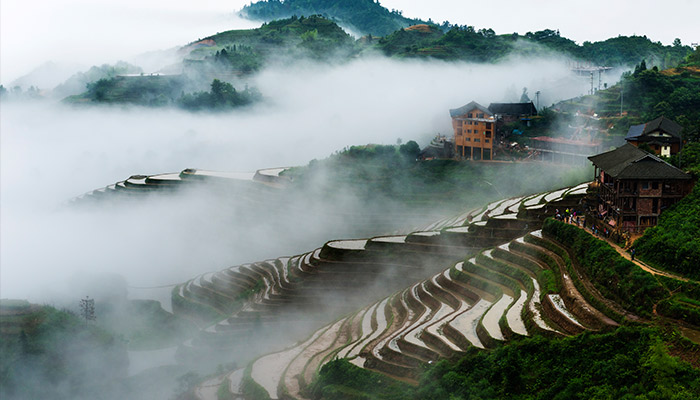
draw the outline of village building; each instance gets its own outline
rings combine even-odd
[[[597,216],[610,226],[613,230],[634,232],[641,232],[648,227],[656,225],[660,214],[669,207],[682,199],[692,190],[693,182],[691,176],[655,156],[628,143],[614,150],[589,157],[594,166],[595,181],[594,185],[597,189]]]
[[[680,150],[682,141],[681,136],[682,127],[674,121],[662,116],[644,124],[634,125],[630,127],[625,138],[627,142],[637,147],[643,143],[648,144],[655,154],[668,157],[677,154]]]
[[[454,134],[454,141],[456,157],[474,160],[493,160],[495,121],[494,114],[486,108],[475,102],[471,102],[456,109],[451,109],[450,112]]]
[[[601,149],[602,143],[600,140],[584,139],[574,139],[559,137],[540,136],[529,138],[529,149],[534,152],[532,159],[556,163],[575,165],[582,165],[587,164],[589,156],[598,153]]]
[[[444,159],[452,159],[455,155],[455,146],[452,138],[438,134],[435,138],[432,139],[428,146],[421,150],[417,158],[421,160]]]
[[[487,109],[494,114],[496,119],[500,122],[509,123],[521,120],[527,121],[531,117],[537,115],[537,109],[532,102],[525,103],[491,103]]]

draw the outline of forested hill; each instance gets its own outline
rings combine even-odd
[[[388,10],[373,0],[265,0],[252,3],[241,10],[241,15],[254,20],[268,21],[295,16],[306,16],[318,14],[365,34],[383,37],[378,46],[386,55],[400,57],[424,57],[485,62],[496,61],[514,52],[530,55],[536,55],[548,52],[562,53],[574,59],[610,66],[633,66],[645,59],[650,67],[656,65],[663,69],[674,66],[684,59],[693,49],[688,46],[683,46],[679,40],[669,47],[644,36],[620,36],[603,41],[578,44],[572,40],[561,36],[557,29],[546,29],[538,32],[496,34],[492,29],[485,28],[477,30],[474,26],[453,25],[446,21],[439,26],[430,21],[404,18],[398,10]],[[420,29],[406,30],[402,29],[416,24],[427,25]]]
[[[663,69],[675,66],[692,52],[692,47],[684,46],[678,41],[671,46],[666,46],[659,42],[655,42],[644,36],[618,37],[596,42],[585,42],[580,46],[572,40],[561,36],[558,31],[547,29],[522,35],[515,33],[498,35],[491,29],[476,30],[473,26],[454,26],[445,33],[441,31],[442,27],[427,26],[422,29],[406,29],[397,31],[379,40],[378,46],[387,55],[397,57],[429,57],[450,60],[463,60],[481,62],[494,62],[515,53],[530,56],[544,55],[553,53],[565,55],[572,59],[608,66],[633,66],[645,59],[650,67],[656,65]]]
[[[381,6],[379,2],[371,0],[266,0],[250,4],[241,10],[241,15],[254,20],[268,21],[294,16],[306,16],[318,14],[334,20],[342,25],[346,25],[366,35],[384,36],[405,27],[426,22],[402,17],[401,11],[395,10],[389,10]]]

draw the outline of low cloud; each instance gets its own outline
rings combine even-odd
[[[175,283],[205,271],[220,269],[232,264],[306,251],[344,232],[320,223],[305,227],[299,219],[255,218],[240,211],[244,205],[189,191],[174,198],[161,197],[97,209],[76,209],[64,206],[67,199],[137,174],[176,172],[188,167],[227,171],[252,171],[267,167],[303,165],[346,147],[368,143],[393,144],[400,138],[426,144],[436,133],[451,134],[448,110],[475,100],[486,106],[491,102],[499,102],[510,89],[526,87],[542,92],[541,105],[583,93],[588,82],[571,75],[564,62],[558,59],[513,59],[495,65],[417,61],[396,61],[379,57],[357,60],[341,65],[320,65],[300,61],[287,65],[274,65],[255,76],[251,83],[262,91],[266,101],[253,107],[222,114],[190,113],[176,110],[122,107],[72,107],[50,103],[3,103],[0,132],[2,136],[2,213],[0,290],[3,297],[44,298],[50,292],[45,289],[81,271],[121,273],[130,285],[139,286]]]

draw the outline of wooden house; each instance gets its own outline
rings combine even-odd
[[[471,102],[461,107],[449,110],[451,115],[454,134],[454,140],[456,156],[462,158],[476,160],[489,160],[493,159],[493,148],[495,121],[494,114],[486,108],[475,102]]]
[[[682,127],[675,122],[662,116],[644,124],[634,125],[630,127],[625,138],[627,142],[637,147],[643,143],[647,143],[657,155],[666,156],[670,156],[676,154],[680,151],[681,143],[681,135]]]
[[[531,101],[526,103],[491,103],[488,108],[495,116],[497,120],[506,123],[508,123],[520,120],[527,120],[531,117],[537,115],[537,109]]]
[[[640,232],[648,227],[656,225],[660,214],[691,192],[693,183],[691,176],[655,156],[628,143],[614,150],[589,157],[594,166],[598,203],[598,215],[613,228],[633,232]]]

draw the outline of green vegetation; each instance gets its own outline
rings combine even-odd
[[[320,371],[319,378],[312,384],[311,391],[313,399],[336,400],[364,399],[389,400],[411,399],[415,390],[412,386],[377,373],[356,367],[345,359],[336,359],[324,365]]]
[[[547,219],[543,226],[542,232],[568,247],[581,268],[587,279],[591,281],[602,295],[640,316],[647,317],[651,315],[654,304],[663,298],[666,294],[666,290],[651,274],[640,269],[635,264],[619,255],[610,245],[573,225],[566,224],[552,219]]]
[[[257,90],[247,88],[241,92],[236,91],[234,87],[229,83],[214,79],[212,83],[210,92],[199,92],[191,94],[183,94],[177,101],[179,106],[188,110],[226,110],[250,104],[261,99],[261,95]]]
[[[176,105],[184,109],[192,111],[223,111],[251,104],[263,98],[256,89],[247,87],[242,91],[238,91],[229,83],[214,79],[210,86],[211,90],[207,92],[184,93],[183,89],[188,82],[186,77],[179,75],[175,76],[145,76],[119,77],[108,79],[102,79],[87,85],[88,91],[80,95],[68,97],[65,101],[72,103],[80,103],[89,102],[94,103],[127,104],[156,107]]]
[[[171,76],[149,75],[141,76],[119,76],[111,78],[104,78],[88,84],[86,92],[80,95],[71,96],[63,100],[69,103],[86,103],[131,104],[147,106],[163,106],[170,105],[181,93],[186,83],[184,77],[180,75]]]
[[[0,337],[0,398],[44,398],[49,397],[55,399],[100,398],[107,396],[112,390],[116,390],[118,379],[126,377],[126,368],[128,363],[125,345],[103,330],[87,324],[71,312],[60,311],[48,306],[27,307],[26,312],[14,312],[7,316],[5,309],[0,319],[3,325],[10,323],[19,329],[9,332],[4,331]]]
[[[104,79],[108,80],[116,77],[120,75],[135,74],[140,74],[144,71],[139,67],[130,64],[123,61],[119,61],[113,65],[105,64],[98,66],[94,66],[84,72],[79,72],[75,74],[63,83],[57,86],[53,91],[62,98],[67,96],[74,95],[84,92],[87,85],[94,82]]]
[[[498,35],[491,29],[476,30],[473,26],[458,26],[445,22],[438,26],[432,22],[404,18],[398,10],[389,11],[373,0],[352,1],[334,0],[266,0],[250,4],[242,9],[242,14],[252,19],[268,21],[294,16],[313,15],[318,14],[366,34],[384,37],[377,46],[388,55],[402,57],[431,57],[455,60],[468,60],[480,62],[492,62],[502,59],[510,54],[537,55],[555,52],[562,53],[576,59],[589,61],[602,65],[618,65],[631,66],[639,63],[644,59],[663,69],[673,67],[683,60],[693,50],[676,40],[672,46],[665,46],[658,42],[654,42],[645,36],[617,37],[598,42],[584,42],[582,46],[567,38],[561,37],[558,30],[546,29],[521,35],[517,33]],[[405,31],[401,29],[415,24],[428,24],[428,30]]]
[[[425,22],[419,20],[404,18],[398,10],[389,11],[373,0],[287,0],[283,1],[277,0],[268,0],[252,3],[244,7],[240,13],[251,19],[267,21],[295,16],[322,15],[339,23],[348,26],[365,34],[383,36],[407,26]]]
[[[661,214],[657,226],[647,229],[642,237],[633,243],[639,258],[659,268],[684,275],[696,279],[700,279],[700,234],[700,185],[696,184],[691,193],[675,205]]]
[[[624,327],[608,334],[585,333],[572,338],[548,339],[541,337],[527,338],[488,352],[473,350],[456,364],[441,362],[426,373],[415,398],[428,399],[462,398],[467,399],[568,399],[613,398],[662,399],[679,399],[696,397],[700,391],[700,373],[689,365],[670,356],[659,332],[653,329]]]
[[[516,33],[510,34],[496,35],[492,29],[482,29],[477,31],[473,26],[452,26],[444,34],[434,27],[428,32],[414,32],[398,31],[381,39],[378,46],[387,55],[401,57],[431,57],[450,60],[462,60],[478,62],[495,62],[515,54],[530,56],[538,56],[557,53],[576,59],[589,61],[599,65],[618,66],[632,66],[640,63],[643,59],[649,60],[651,66],[670,68],[683,61],[692,51],[691,47],[679,45],[665,46],[658,42],[652,42],[649,38],[637,36],[612,38],[599,42],[585,42],[580,46],[571,40],[560,36],[558,31],[547,29],[522,35]]]
[[[318,15],[312,15],[307,17],[294,17],[271,21],[256,29],[226,31],[203,39],[200,43],[212,41],[214,45],[195,48],[190,54],[189,58],[199,58],[242,72],[254,72],[270,59],[277,59],[287,56],[298,58],[304,57],[319,61],[333,59],[340,55],[346,57],[356,53],[355,43],[353,39],[335,23]]]
[[[311,195],[334,198],[350,193],[373,204],[385,203],[395,206],[402,205],[408,208],[406,212],[426,212],[438,210],[444,213],[461,211],[466,206],[480,204],[501,198],[551,189],[578,183],[590,177],[588,168],[563,168],[552,171],[549,166],[538,163],[472,163],[447,160],[415,161],[418,148],[414,141],[400,146],[382,145],[352,146],[323,160],[312,160],[307,167],[294,168],[284,175],[294,178],[294,187]],[[542,176],[550,178],[543,181]]]
[[[665,333],[655,328],[621,327],[613,332],[604,334],[587,332],[574,337],[562,338],[546,338],[540,336],[518,340],[487,352],[472,348],[457,362],[442,361],[431,367],[425,372],[418,387],[414,388],[372,372],[360,369],[344,360],[334,360],[323,367],[314,386],[315,398],[332,399],[591,399],[679,399],[696,398],[700,393],[700,372],[688,364],[669,355],[669,347],[694,346],[679,341],[672,333]]]
[[[697,50],[685,59],[681,66],[661,71],[657,67],[647,68],[649,64],[640,62],[632,73],[623,74],[621,82],[605,90],[600,90],[595,94],[565,101],[552,106],[559,111],[572,114],[582,110],[594,110],[598,115],[603,117],[602,121],[612,135],[625,135],[631,125],[644,123],[664,115],[683,126],[683,139],[692,142],[700,141],[700,68],[686,65],[693,63],[694,58],[699,58]],[[620,117],[621,99],[624,114]]]

